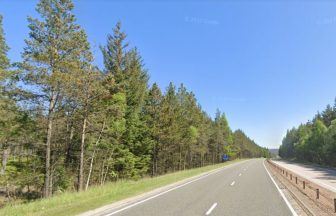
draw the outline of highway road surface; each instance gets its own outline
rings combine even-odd
[[[249,215],[258,216],[287,216],[295,214],[287,200],[281,194],[279,190],[264,167],[264,159],[254,159],[235,164],[224,168],[210,174],[183,184],[176,187],[128,205],[115,209],[109,209],[98,215],[102,215],[109,216],[113,215],[120,216],[149,216],[153,215],[166,216],[186,216],[209,215],[231,216],[238,215],[245,216]]]
[[[277,160],[273,160],[273,162],[307,179],[321,186],[334,192],[336,192],[336,169],[330,168],[325,168],[317,165],[307,164],[296,163],[287,161]]]

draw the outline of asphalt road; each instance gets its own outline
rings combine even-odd
[[[293,172],[298,174],[303,177],[321,186],[334,192],[336,192],[336,169],[331,168],[327,168],[316,165],[310,164],[305,164],[292,162],[288,161],[278,160],[273,160],[275,163]]]
[[[188,183],[181,185],[174,189],[169,191],[127,206],[119,209],[112,209],[102,215],[108,216],[112,215],[121,216],[159,215],[162,216],[169,215],[177,216],[181,215],[185,216],[210,215],[240,215],[244,216],[249,215],[261,216],[265,215],[278,216],[287,216],[292,215],[290,208],[286,203],[264,167],[264,159],[254,159],[224,168],[219,171]]]

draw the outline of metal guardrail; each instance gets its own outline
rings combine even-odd
[[[268,164],[270,164],[272,169],[274,170],[280,175],[285,178],[293,185],[298,189],[304,194],[316,202],[333,212],[336,213],[336,193],[333,192],[312,182],[305,178],[281,166],[280,166],[268,159],[267,160]]]

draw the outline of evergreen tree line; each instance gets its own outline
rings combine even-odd
[[[328,105],[321,113],[317,113],[313,120],[308,122],[304,124],[299,125],[297,128],[293,128],[287,131],[286,135],[283,140],[279,150],[279,155],[284,158],[293,159],[297,159],[302,161],[306,161],[314,163],[336,167],[336,100],[334,106]]]
[[[145,176],[155,176],[170,172],[219,163],[223,154],[228,154],[232,159],[236,158],[268,156],[268,150],[260,147],[240,130],[232,132],[224,114],[218,111],[214,119],[202,110],[193,93],[187,90],[183,84],[177,87],[171,82],[163,93],[157,84],[149,85],[149,76],[138,50],[127,43],[126,35],[121,29],[120,22],[115,26],[112,33],[107,36],[106,44],[100,47],[104,58],[104,68],[100,69],[93,64],[94,59],[85,31],[76,23],[76,19],[72,11],[74,6],[71,0],[40,0],[36,8],[40,18],[28,17],[29,34],[25,41],[25,47],[22,53],[22,62],[11,63],[7,56],[9,48],[6,44],[1,17],[0,22],[0,79],[1,86],[0,103],[0,144],[2,161],[0,180],[2,192],[6,191],[6,197],[11,198],[21,196],[31,199],[41,197],[48,197],[55,193],[67,190],[85,190],[91,185],[99,185],[120,179],[136,179]]]

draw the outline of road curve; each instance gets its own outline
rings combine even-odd
[[[256,215],[261,216],[265,215],[280,216],[287,216],[293,214],[289,206],[279,192],[266,170],[263,163],[264,159],[254,159],[225,168],[217,172],[168,192],[150,199],[124,207],[117,209],[111,209],[99,215],[112,216],[112,215],[121,216],[137,216],[144,215],[148,216],[155,215],[165,216],[176,215],[190,216],[201,215]]]

